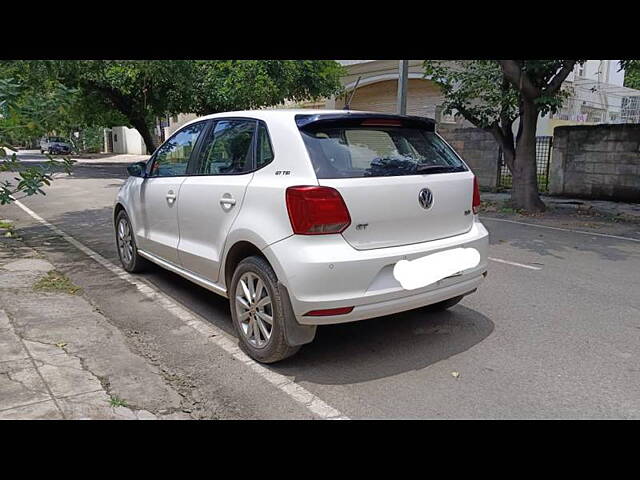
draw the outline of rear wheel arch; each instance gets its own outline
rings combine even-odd
[[[269,261],[260,249],[252,243],[246,240],[242,240],[236,242],[228,251],[225,257],[224,264],[224,271],[222,272],[224,276],[225,286],[228,289],[231,283],[233,275],[238,264],[244,259],[251,256],[257,256],[263,258],[273,268]]]

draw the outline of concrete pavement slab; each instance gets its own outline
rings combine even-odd
[[[66,355],[62,356],[54,356],[45,360],[37,360],[38,369],[54,396],[58,397],[74,395],[102,390],[102,386],[97,377],[87,370],[83,368],[79,359]]]
[[[24,360],[29,359],[29,356],[22,344],[19,338],[11,329],[7,328],[5,329],[0,329],[0,352],[3,352],[0,356],[0,361],[5,361]]]
[[[146,410],[133,410],[125,406],[112,406],[110,402],[110,397],[103,391],[96,391],[83,394],[60,398],[58,402],[62,411],[67,418],[80,419],[105,420],[157,420],[163,418]],[[189,415],[185,415],[180,419],[189,419]]]
[[[0,410],[4,410],[32,403],[51,399],[46,386],[35,367],[30,359],[28,360],[20,360],[0,362]]]
[[[25,346],[34,360],[55,364],[57,357],[62,357],[63,362],[67,354],[62,348],[55,345],[22,339],[22,341]]]
[[[21,420],[25,419],[36,420],[58,420],[63,418],[63,417],[53,400],[50,400],[42,402],[36,403],[10,409],[0,411],[0,420]]]
[[[9,321],[9,319],[5,312],[2,310],[0,310],[0,331],[5,330],[13,328],[12,327]]]
[[[24,271],[12,272],[4,270],[0,266],[0,282],[7,290],[13,288],[31,288],[35,281],[41,277],[41,272],[26,272]]]
[[[0,239],[0,252],[11,252],[15,257],[3,256],[0,260],[0,418],[79,418],[156,419],[154,411],[181,412],[182,397],[169,386],[155,367],[142,357],[133,352],[125,336],[116,328],[82,295],[68,293],[67,289],[59,291],[34,291],[33,284],[54,268],[52,264],[42,259],[31,249],[17,246],[16,240]],[[118,397],[117,405],[124,401],[126,405],[112,406],[112,399]]]
[[[52,264],[48,261],[36,258],[29,259],[22,259],[2,264],[3,269],[14,272],[18,271],[37,272],[47,272],[54,269]]]

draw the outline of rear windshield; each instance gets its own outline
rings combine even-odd
[[[335,123],[328,125],[312,125],[302,128],[301,132],[318,178],[351,178],[410,175],[458,172],[467,170],[463,163],[450,147],[432,131],[415,127],[375,126],[341,126]]]

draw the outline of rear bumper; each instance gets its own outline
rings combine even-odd
[[[471,230],[465,234],[439,240],[403,246],[366,250],[356,250],[347,243],[341,235],[304,236],[294,235],[267,247],[264,251],[280,280],[288,289],[292,307],[298,322],[304,325],[317,325],[349,322],[391,314],[424,306],[469,293],[479,286],[487,269],[488,232],[479,221],[475,221]],[[460,276],[447,278],[428,286],[413,290],[405,290],[393,276],[393,266],[401,259],[413,260],[432,253],[458,247],[476,248],[482,259],[477,267],[463,272]],[[308,311],[352,306],[353,310],[349,314],[330,316],[304,316]]]

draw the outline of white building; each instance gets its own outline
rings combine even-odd
[[[563,85],[563,89],[569,92],[570,96],[564,103],[562,108],[559,112],[541,118],[538,123],[538,135],[553,135],[553,130],[556,126],[607,123],[640,123],[640,90],[624,87],[624,70],[620,70],[619,60],[588,60],[585,64],[576,66]]]
[[[118,127],[113,127],[104,131],[105,143],[105,151],[120,154],[133,154],[142,155],[147,154],[146,144],[137,130],[123,126]]]

